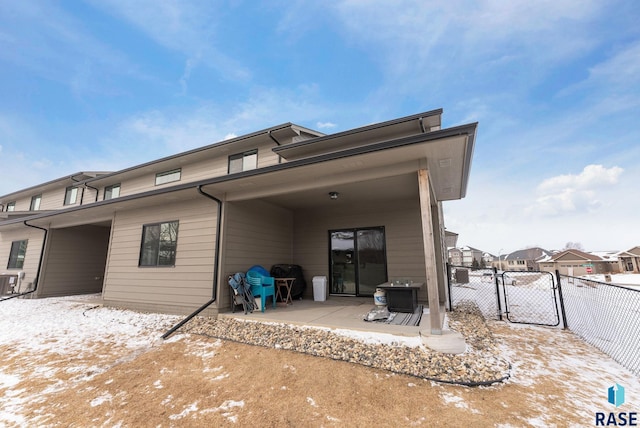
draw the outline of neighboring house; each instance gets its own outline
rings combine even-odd
[[[462,265],[469,267],[474,266],[474,261],[477,266],[481,268],[483,261],[483,252],[475,248],[469,246],[465,246],[460,249],[462,252]]]
[[[515,251],[503,257],[500,264],[503,270],[512,271],[536,271],[540,270],[540,262],[545,260],[552,256],[551,252],[538,247],[531,248]]]
[[[457,246],[457,244],[458,234],[445,230],[445,243],[447,248],[453,248]]]
[[[627,272],[640,273],[640,246],[636,246],[626,251],[623,251],[617,254],[619,264],[619,268],[621,272]]]
[[[570,249],[555,254],[548,260],[540,263],[540,270],[554,273],[557,270],[561,275],[578,276],[592,274],[605,274],[614,273],[619,271],[618,262],[616,258],[604,258],[598,255],[574,249]]]
[[[432,333],[442,332],[441,306],[447,303],[444,228],[441,202],[463,198],[466,194],[477,123],[442,129],[440,109],[329,135],[287,123],[111,173],[74,175],[0,197],[3,216],[0,220],[0,260],[6,260],[6,272],[21,275],[21,291],[35,298],[101,292],[104,304],[138,310],[186,314],[207,303],[206,314],[211,315],[231,310],[228,276],[256,265],[292,264],[301,266],[308,285],[316,275],[327,277],[329,295],[372,296],[378,285],[394,278],[406,278],[423,284],[417,299],[429,305]],[[306,287],[301,298],[313,298],[313,287]]]
[[[449,247],[448,252],[449,263],[454,266],[462,266],[463,260],[463,256],[462,251],[458,248],[450,248]]]
[[[487,252],[484,252],[482,256],[483,266],[486,267],[492,267],[495,261],[499,260],[498,259],[497,257]]]

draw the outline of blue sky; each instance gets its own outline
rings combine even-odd
[[[62,1],[29,0],[0,2],[0,195],[79,171],[115,170],[288,121],[329,133],[443,107],[443,127],[478,121],[479,126],[467,198],[444,204],[446,228],[459,233],[459,243],[498,254],[536,245],[549,249],[562,248],[567,241],[580,242],[586,250],[624,250],[640,244],[638,225],[640,166],[640,2],[630,1],[392,1],[188,1],[173,2],[114,0]]]

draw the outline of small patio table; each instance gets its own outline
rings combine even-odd
[[[398,284],[383,284],[376,287],[385,290],[386,294],[387,307],[390,312],[414,313],[418,305],[417,302],[417,293],[423,284],[414,284],[410,285]]]
[[[291,293],[292,287],[294,282],[296,278],[274,278],[276,287],[276,299],[280,298],[279,299],[287,304],[293,304]],[[286,290],[286,294],[284,296],[282,289]]]

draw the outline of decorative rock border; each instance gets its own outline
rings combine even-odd
[[[440,382],[460,384],[471,386],[488,385],[506,380],[509,376],[510,364],[500,356],[497,346],[482,314],[473,303],[462,303],[456,307],[454,311],[448,313],[450,327],[463,335],[467,344],[467,349],[464,353],[455,355],[436,352],[424,347],[410,347],[399,343],[388,345],[367,343],[337,334],[328,329],[282,324],[273,324],[224,318],[216,319],[201,317],[195,318],[183,330],[188,333],[197,334],[259,346],[293,351],[362,365]]]

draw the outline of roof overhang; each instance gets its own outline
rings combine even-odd
[[[273,151],[287,160],[295,160],[318,155],[328,151],[341,150],[387,140],[440,130],[442,109],[438,109],[430,111],[358,128],[342,132],[302,141],[274,148]]]
[[[254,149],[256,145],[267,142],[278,146],[283,141],[305,135],[319,136],[324,134],[290,123],[286,123],[238,137],[231,138],[208,145],[124,169],[111,174],[98,177],[87,182],[92,186],[104,186],[119,183],[131,178],[145,174],[161,172],[179,168],[205,158],[213,158],[221,156],[226,156],[246,150]]]
[[[353,192],[378,194],[381,186],[391,189],[389,195],[408,194],[417,195],[417,180],[415,172],[421,169],[428,169],[435,196],[438,201],[461,199],[466,194],[477,123],[465,125],[328,153],[248,171],[167,187],[157,188],[150,191],[51,212],[43,212],[32,216],[7,220],[0,223],[2,229],[19,226],[26,220],[28,224],[53,227],[66,227],[83,224],[98,224],[102,222],[110,222],[116,212],[120,210],[148,207],[190,199],[197,196],[197,187],[226,201],[238,201],[265,198],[271,198],[274,202],[295,208],[291,198],[295,194],[310,194],[310,190],[314,189],[321,193],[335,185],[350,186]]]
[[[72,185],[79,185],[92,178],[102,175],[110,174],[110,172],[79,172],[59,178],[5,195],[0,197],[0,204],[6,204],[22,197],[27,197],[42,193],[52,189],[56,189],[65,184]]]

